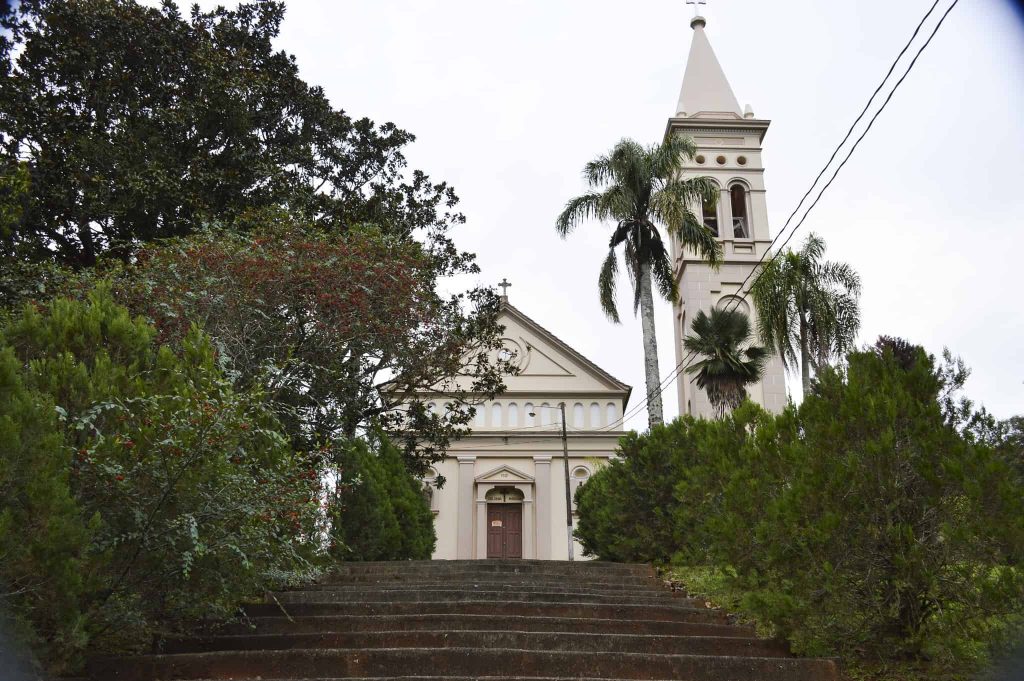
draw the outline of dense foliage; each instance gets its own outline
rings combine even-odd
[[[295,226],[282,216],[264,216],[245,230],[210,230],[188,238],[143,248],[136,264],[124,270],[117,287],[128,307],[155,321],[162,342],[177,344],[194,322],[213,337],[241,387],[261,386],[297,448],[310,450],[319,443],[356,436],[358,430],[379,427],[399,435],[410,469],[419,474],[443,453],[451,437],[465,431],[471,418],[470,405],[499,391],[510,362],[495,359],[500,342],[497,298],[484,290],[445,299],[436,294],[437,275],[431,254],[419,243],[386,235],[373,226],[358,226],[343,235]],[[424,390],[442,390],[448,398],[445,409],[432,414],[418,395]]]
[[[422,484],[410,477],[403,463],[401,451],[378,433],[372,444],[362,439],[350,442],[340,455],[337,482],[329,508],[331,516],[329,554],[339,560],[387,560],[430,559],[436,540],[433,516]]]
[[[0,170],[10,176],[20,160],[28,170],[28,197],[15,224],[0,235],[0,254],[36,260],[54,260],[77,267],[93,265],[101,254],[112,250],[123,257],[139,242],[188,234],[209,220],[230,221],[250,210],[284,206],[305,222],[338,229],[369,221],[385,226],[392,234],[408,237],[420,231],[434,246],[432,250],[455,268],[465,266],[465,256],[457,252],[445,233],[464,218],[449,211],[457,200],[449,187],[415,171],[405,179],[402,149],[414,137],[390,123],[378,126],[368,119],[356,120],[331,106],[322,89],[303,82],[293,57],[272,47],[285,13],[282,2],[261,1],[204,12],[194,9],[186,19],[172,0],[151,8],[132,0],[21,0],[10,12],[0,13]]]
[[[1021,471],[1007,451],[971,436],[961,418],[948,410],[950,394],[963,384],[964,373],[949,365],[940,366],[920,348],[883,342],[871,350],[849,354],[847,369],[821,371],[813,391],[800,406],[775,417],[748,403],[719,422],[685,418],[643,436],[630,436],[622,441],[622,458],[600,471],[579,491],[579,536],[588,553],[615,560],[654,560],[713,572],[712,593],[790,640],[800,653],[836,654],[863,665],[910,663],[930,673],[967,670],[1024,615],[1024,501],[1021,497]]]
[[[4,454],[0,464],[0,576],[4,598],[51,665],[70,660],[87,642],[99,647],[141,643],[154,628],[201,616],[227,616],[242,597],[257,595],[273,578],[308,570],[320,527],[318,475],[307,457],[293,451],[258,392],[237,392],[226,380],[208,335],[189,330],[177,352],[156,343],[156,331],[141,319],[132,319],[101,287],[84,302],[60,299],[38,309],[30,305],[0,328],[0,376],[5,388],[0,406],[0,433]]]
[[[267,0],[183,16],[171,0],[151,8],[132,0],[25,0],[0,18],[0,144],[0,304],[9,307],[67,292],[70,270],[104,270],[116,259],[132,265],[130,291],[117,288],[132,311],[159,323],[163,341],[199,322],[224,353],[242,389],[262,384],[295,445],[304,450],[327,438],[353,435],[358,428],[381,426],[399,437],[413,470],[420,470],[463,431],[471,417],[470,393],[489,397],[502,388],[501,371],[492,361],[500,335],[494,291],[479,287],[443,297],[437,293],[442,279],[479,272],[472,255],[458,250],[449,235],[452,227],[464,223],[453,189],[407,168],[402,150],[414,137],[389,123],[380,126],[333,108],[321,90],[302,81],[294,57],[273,48],[284,14],[284,3]],[[424,387],[451,392],[450,408],[434,416],[413,393]],[[467,357],[472,365],[459,382]]]

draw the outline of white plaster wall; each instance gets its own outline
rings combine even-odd
[[[438,511],[435,515],[435,528],[437,535],[437,542],[433,556],[434,559],[455,559],[457,549],[457,536],[458,464],[455,459],[448,458],[443,461],[437,463],[433,466],[446,480],[444,487],[434,492],[438,495]]]
[[[566,560],[568,556],[566,525],[565,473],[559,438],[552,438],[553,444],[557,444],[557,449],[550,447],[524,452],[520,455],[496,455],[481,448],[471,470],[474,479],[505,465],[536,479],[538,469],[533,456],[550,457],[550,488],[549,511],[546,518],[537,517],[537,488],[533,488],[533,503],[528,505],[534,514],[534,553],[537,546],[536,538],[544,533],[538,530],[541,523],[546,523],[550,538],[550,560]],[[459,463],[453,456],[434,466],[447,479],[444,488],[438,491],[439,511],[434,518],[439,540],[432,558],[449,560],[458,558],[457,541],[458,531]],[[581,466],[587,468],[592,475],[600,465],[599,461],[606,461],[614,452],[614,440],[608,440],[594,447],[592,442],[586,452],[573,452],[569,459],[570,489],[574,494],[576,485],[571,472]],[[459,456],[472,455],[472,446],[460,447]],[[576,559],[583,559],[581,547],[575,542],[574,554]],[[479,546],[474,523],[473,547]],[[474,493],[474,514],[476,507],[476,493]],[[528,527],[524,517],[524,530]],[[483,554],[474,558],[486,558]]]

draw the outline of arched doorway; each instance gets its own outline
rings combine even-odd
[[[485,497],[487,504],[486,542],[488,559],[521,559],[523,555],[523,507],[524,495],[522,491],[512,487],[495,487],[487,492]]]

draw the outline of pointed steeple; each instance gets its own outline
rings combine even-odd
[[[743,118],[744,114],[705,33],[706,19],[697,15],[690,24],[694,32],[676,112],[676,117],[692,117],[700,114],[700,118]]]

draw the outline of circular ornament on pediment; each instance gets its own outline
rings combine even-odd
[[[521,371],[525,368],[528,360],[528,350],[518,342],[510,338],[504,338],[501,340],[502,346],[496,354],[497,360],[510,362],[512,366]]]

